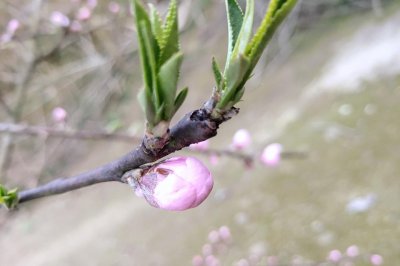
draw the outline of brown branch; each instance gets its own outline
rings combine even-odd
[[[98,183],[115,181],[124,182],[121,179],[124,173],[131,170],[139,167],[145,164],[153,162],[166,156],[191,144],[206,140],[216,135],[219,125],[229,119],[233,114],[219,119],[212,118],[210,114],[207,110],[202,108],[186,115],[171,129],[169,140],[165,146],[160,150],[155,152],[147,149],[145,144],[147,140],[145,139],[139,147],[120,158],[103,166],[79,175],[67,178],[61,178],[39,187],[19,192],[18,196],[20,203],[47,196],[58,194],[77,189]],[[232,109],[234,114],[238,113],[236,109]]]

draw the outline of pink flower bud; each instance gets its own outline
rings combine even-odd
[[[238,149],[244,149],[248,147],[251,143],[252,142],[250,134],[246,129],[240,129],[235,133],[233,137],[232,144],[233,148]]]
[[[202,266],[204,264],[204,260],[202,256],[198,255],[197,255],[193,257],[192,261],[192,265],[195,266]]]
[[[282,145],[278,143],[275,143],[268,145],[263,151],[260,159],[265,165],[270,166],[276,166],[280,163],[281,157],[281,153],[283,149]]]
[[[113,1],[109,3],[108,8],[110,12],[115,14],[119,13],[120,9],[120,5],[116,2]]]
[[[210,255],[206,257],[205,260],[205,264],[208,266],[219,266],[220,264],[219,260],[214,256],[212,255]]]
[[[208,238],[209,242],[213,244],[219,242],[220,238],[219,233],[215,230],[214,230],[210,232],[208,236]]]
[[[377,254],[373,254],[372,256],[371,254],[370,260],[371,264],[375,266],[378,266],[383,264],[383,257],[381,255]]]
[[[208,149],[209,147],[209,140],[207,140],[193,144],[190,145],[189,148],[194,150],[203,151]]]
[[[97,5],[97,3],[98,5],[97,0],[87,0],[87,4],[90,9],[94,9]]]
[[[54,11],[50,16],[50,21],[56,26],[63,27],[67,27],[70,25],[70,21],[68,17],[64,14],[58,11]]]
[[[213,252],[213,248],[210,244],[206,243],[208,244],[204,244],[202,248],[202,252],[204,256],[208,256],[212,254]]]
[[[346,254],[350,257],[357,257],[359,254],[359,248],[355,245],[351,245],[353,246],[349,246],[346,251]]]
[[[62,123],[66,121],[68,115],[65,109],[60,107],[57,107],[53,109],[52,114],[52,118],[54,122],[58,123]]]
[[[84,6],[80,8],[77,13],[76,18],[78,20],[83,21],[88,20],[91,16],[91,11],[88,7]]]
[[[10,34],[10,35],[14,35],[14,34],[16,31],[20,26],[20,22],[16,19],[11,19],[8,23],[6,28],[6,32]]]
[[[210,172],[200,161],[192,157],[174,157],[158,164],[149,169],[148,172],[137,181],[137,185],[142,191],[145,198],[152,206],[166,210],[179,211],[196,207],[205,200],[211,191],[213,186],[213,180]]]
[[[334,262],[338,262],[342,259],[342,255],[340,251],[338,250],[333,250],[329,252],[327,259]]]
[[[230,241],[231,239],[231,233],[229,227],[225,226],[221,226],[219,229],[219,233],[220,237],[223,241]]]

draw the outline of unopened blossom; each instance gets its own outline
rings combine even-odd
[[[346,251],[347,256],[352,257],[357,257],[359,254],[359,250],[358,246],[354,245],[350,246],[349,246]]]
[[[193,257],[192,260],[192,265],[195,266],[202,266],[204,264],[204,260],[202,256],[198,255],[197,255]]]
[[[10,34],[10,35],[14,35],[14,34],[20,26],[20,22],[16,19],[11,19],[8,23],[6,28],[6,32]]]
[[[108,8],[110,12],[115,14],[119,13],[120,9],[120,5],[116,2],[113,1],[109,3]]]
[[[189,148],[193,150],[204,151],[208,149],[209,147],[209,140],[207,140],[209,139],[205,140],[201,142],[195,143],[190,145]]]
[[[66,110],[64,108],[60,107],[57,107],[53,109],[52,114],[52,118],[54,122],[58,123],[62,123],[66,121],[68,115]]]
[[[340,261],[342,258],[342,253],[338,250],[333,250],[329,252],[327,259],[331,261],[336,262]]]
[[[87,4],[89,8],[94,9],[97,5],[97,3],[98,5],[97,0],[87,0]]]
[[[219,242],[220,238],[220,236],[218,232],[219,231],[213,230],[209,233],[208,238],[209,242],[214,244],[215,243]]]
[[[233,148],[241,150],[247,148],[251,143],[252,142],[250,134],[246,129],[239,129],[234,135],[232,140],[232,144]]]
[[[211,174],[204,164],[196,158],[190,157],[174,157],[157,164],[148,170],[146,174],[141,177],[137,181],[136,188],[141,190],[145,198],[152,206],[167,210],[176,211],[180,211],[196,207],[205,200],[211,191],[213,186],[213,180]]]
[[[383,262],[383,257],[381,255],[377,254],[373,254],[372,256],[371,254],[370,260],[371,264],[375,266],[377,266],[382,265],[384,261]]]
[[[92,13],[92,12],[88,7],[84,6],[80,8],[77,12],[76,19],[82,21],[88,20],[91,17]]]
[[[61,12],[57,11],[53,11],[50,16],[50,20],[55,26],[64,27],[68,27],[70,24],[70,20],[66,15]]]
[[[229,241],[231,238],[231,233],[229,227],[225,226],[221,226],[218,231],[221,239],[224,241]]]
[[[261,158],[260,158],[263,163],[268,166],[275,166],[279,164],[281,160],[281,153],[283,149],[282,145],[278,143],[274,143],[269,145],[262,151]]]

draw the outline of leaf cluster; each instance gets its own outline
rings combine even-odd
[[[298,0],[271,0],[269,6],[260,26],[252,37],[252,33],[254,13],[254,0],[246,0],[246,11],[244,13],[236,0],[225,0],[228,22],[228,49],[225,67],[223,73],[216,62],[213,58],[212,66],[217,87],[219,93],[221,98],[216,107],[222,111],[226,111],[233,107],[242,97],[244,93],[244,85],[250,77],[253,70],[272,36],[285,17],[287,16]]]
[[[8,190],[3,186],[0,183],[0,204],[5,205],[8,209],[12,209],[13,208],[17,205],[18,201],[18,198],[17,189]]]
[[[143,74],[144,88],[138,95],[139,101],[146,115],[147,124],[150,131],[162,121],[169,122],[182,104],[186,97],[189,89],[185,88],[177,94],[177,86],[183,55],[180,50],[178,26],[177,1],[171,0],[165,20],[163,21],[157,10],[150,4],[150,9],[148,13],[138,0],[134,0],[134,13],[136,18],[137,32],[141,64]]]

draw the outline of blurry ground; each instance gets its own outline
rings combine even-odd
[[[344,251],[350,245],[359,245],[361,255],[354,265],[366,265],[370,254],[377,253],[382,255],[386,265],[397,265],[400,260],[400,184],[398,180],[400,169],[400,126],[398,122],[400,95],[400,14],[397,6],[390,7],[383,18],[375,18],[371,12],[321,25],[295,38],[292,45],[293,53],[255,76],[248,86],[248,91],[240,105],[241,111],[238,117],[223,125],[219,135],[211,141],[215,147],[226,148],[235,129],[248,128],[254,137],[252,152],[259,152],[265,144],[277,141],[290,150],[308,151],[306,160],[288,160],[274,170],[258,164],[248,170],[240,162],[221,157],[218,166],[210,166],[215,178],[215,187],[209,199],[196,209],[180,213],[170,213],[151,208],[141,199],[136,198],[128,188],[119,184],[105,184],[26,204],[18,211],[8,216],[0,229],[0,255],[2,265],[189,265],[192,257],[200,253],[210,231],[224,225],[231,227],[234,242],[218,256],[223,265],[229,265],[254,253],[260,253],[265,266],[265,256],[278,255],[282,265],[289,265],[294,258],[300,266],[325,260],[328,252],[333,249]],[[215,33],[200,52],[189,49],[183,83],[192,88],[181,114],[198,106],[211,87],[210,56],[217,53],[222,60],[220,40]],[[91,153],[66,174],[77,173],[113,159],[129,150],[126,144],[110,143],[97,143],[91,146]],[[345,208],[354,198],[372,195],[376,200],[366,211],[356,213]],[[136,100],[133,96],[125,105],[134,104]],[[195,33],[187,38],[197,39]]]

